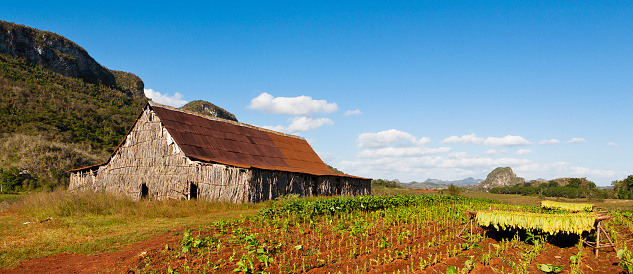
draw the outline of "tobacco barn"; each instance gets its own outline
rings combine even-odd
[[[329,195],[367,195],[371,193],[371,179],[364,178],[332,172],[303,138],[215,117],[203,115],[149,102],[144,108],[125,138],[114,151],[108,161],[102,164],[71,170],[69,190],[73,191],[84,189],[125,194],[137,200],[144,198],[159,199],[191,199],[198,198],[239,203],[263,201],[290,194],[298,194],[302,196]]]

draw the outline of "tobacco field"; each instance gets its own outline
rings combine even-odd
[[[472,236],[466,228],[462,238],[457,236],[469,218],[465,211],[500,211],[530,214],[557,214],[567,217],[565,210],[527,206],[516,206],[503,204],[490,200],[447,196],[425,195],[416,196],[401,195],[397,196],[375,196],[327,198],[309,200],[292,197],[278,201],[262,210],[255,216],[217,221],[182,232],[177,241],[167,243],[164,248],[150,250],[139,255],[135,264],[127,266],[132,273],[627,273],[633,266],[630,250],[633,246],[632,232],[633,228],[632,213],[627,211],[610,211],[606,214],[615,217],[602,223],[617,247],[601,249],[598,259],[594,254],[594,249],[584,244],[580,238],[591,237],[592,231],[583,231],[581,237],[573,233],[557,232],[555,228],[548,233],[535,229],[507,226],[503,228],[492,225],[482,227],[475,224]]]

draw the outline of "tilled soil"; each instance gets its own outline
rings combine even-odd
[[[183,253],[179,250],[184,229],[180,229],[128,246],[121,251],[94,255],[61,254],[30,260],[12,269],[0,269],[0,273],[126,273],[149,272],[166,273],[170,269],[184,273],[204,270],[208,273],[233,273],[236,268],[236,261],[232,259],[246,253],[241,246],[228,244],[218,250]],[[316,252],[325,253],[329,251],[323,246],[314,246],[310,249],[298,251],[292,248],[282,248],[286,258],[293,258],[281,265],[274,260],[267,266],[257,261],[253,263],[254,272],[263,271],[270,273],[355,273],[439,273],[446,273],[449,267],[463,268],[469,259],[480,258],[484,253],[493,254],[495,248],[504,243],[491,238],[486,238],[479,242],[476,251],[461,248],[465,240],[454,238],[439,245],[413,254],[399,255],[392,250],[404,250],[408,247],[426,242],[430,239],[421,238],[411,240],[389,249],[381,250],[367,254],[338,256],[328,261],[312,261],[308,270],[299,267],[306,264],[303,260]],[[550,243],[545,243],[539,254],[535,254],[528,268],[530,273],[544,273],[537,268],[539,264],[564,265],[563,273],[570,273],[572,266],[569,258],[578,253],[578,248],[574,246],[561,247]],[[579,269],[582,273],[624,273],[613,250],[609,249],[602,250],[599,257],[595,258],[593,249],[584,246],[582,260]],[[469,273],[508,273],[513,271],[511,264],[519,262],[527,254],[525,247],[511,246],[504,251],[502,258],[492,255],[485,265],[479,260]],[[440,261],[430,263],[422,270],[420,266],[420,258],[431,258],[441,253],[445,254]],[[337,254],[354,254],[352,249],[363,250],[364,246],[342,247]],[[460,250],[455,254],[448,255],[448,250],[460,246]],[[204,232],[211,235],[216,232],[211,229]],[[299,266],[291,270],[287,265],[294,265]]]

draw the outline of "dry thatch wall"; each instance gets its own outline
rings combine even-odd
[[[95,171],[85,171],[71,175],[70,190],[85,188],[116,193],[124,193],[133,198],[138,199],[144,196],[161,200],[166,199],[183,199],[190,198],[193,183],[196,187],[194,195],[198,197],[205,197],[234,202],[242,202],[247,201],[246,190],[249,176],[247,170],[223,165],[202,163],[189,160],[175,143],[154,112],[147,107],[123,143],[112,157],[108,164],[100,167]]]
[[[232,202],[236,203],[265,201],[289,194],[298,194],[302,196],[325,195],[370,195],[370,180],[333,176],[316,176],[304,174],[254,169],[247,169],[217,164],[193,161],[186,157],[171,137],[151,108],[146,108],[122,144],[107,164],[91,170],[85,170],[71,174],[70,190],[87,189],[117,193],[124,193],[138,201],[144,196],[155,200],[199,198]]]

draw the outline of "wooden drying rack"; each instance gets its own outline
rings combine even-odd
[[[596,236],[596,241],[594,242],[588,241],[586,236],[582,241],[589,246],[594,248],[595,252],[595,256],[598,257],[600,248],[605,248],[612,247],[615,252],[617,252],[616,247],[608,233],[602,226],[602,222],[606,220],[613,219],[613,216],[604,215],[597,217],[595,222]],[[609,244],[601,243],[601,234],[608,240]],[[607,213],[605,211],[595,212],[601,214]]]
[[[466,210],[465,213],[469,214],[470,217],[468,222],[464,224],[462,228],[456,237],[460,238],[461,239],[467,240],[466,238],[462,236],[462,234],[469,226],[470,228],[470,230],[469,235],[472,236],[473,232],[473,225],[474,225],[477,213],[476,211]]]
[[[605,248],[612,247],[617,253],[616,247],[608,233],[602,225],[602,222],[606,220],[613,219],[614,217],[606,215],[599,216],[595,219],[596,241],[594,242],[588,241],[588,237],[583,238],[582,240],[586,245],[594,248],[596,257],[600,256],[599,255],[599,251],[601,248]],[[469,221],[463,225],[461,230],[456,236],[456,237],[464,240],[468,240],[463,235],[466,229],[470,228],[469,235],[473,235],[473,226],[475,225],[477,212],[475,211],[467,210],[464,212],[470,216]],[[600,242],[605,239],[608,240],[608,244]],[[606,213],[606,211],[600,211],[596,214],[602,214]]]

